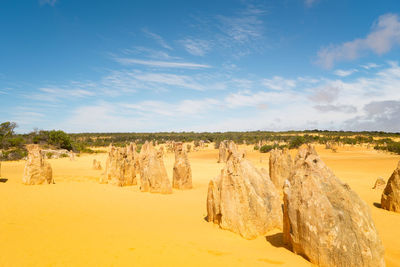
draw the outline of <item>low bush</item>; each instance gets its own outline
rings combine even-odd
[[[8,151],[3,151],[0,157],[0,159],[4,161],[9,160],[19,160],[24,158],[27,156],[27,152],[25,149],[21,148],[13,148],[15,149],[6,150]]]

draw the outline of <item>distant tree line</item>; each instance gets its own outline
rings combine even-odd
[[[19,159],[26,156],[25,144],[40,144],[44,147],[56,149],[65,149],[76,152],[94,153],[89,147],[107,146],[111,144],[118,146],[124,146],[130,142],[135,142],[139,145],[147,141],[157,141],[160,145],[169,141],[194,142],[195,147],[199,145],[199,141],[202,140],[207,143],[214,143],[216,149],[223,140],[231,140],[238,144],[245,144],[254,145],[254,149],[258,150],[262,153],[266,153],[277,147],[282,148],[286,147],[291,148],[297,148],[305,143],[314,143],[325,144],[333,142],[352,145],[366,143],[373,144],[375,149],[387,151],[400,154],[400,142],[396,142],[391,138],[400,138],[400,133],[372,132],[332,131],[322,130],[289,131],[283,132],[261,131],[229,132],[169,132],[147,133],[69,133],[59,130],[53,130],[49,131],[36,129],[28,134],[16,134],[15,131],[17,124],[13,122],[5,122],[0,124],[0,159],[5,160]],[[268,144],[259,145],[260,141]]]

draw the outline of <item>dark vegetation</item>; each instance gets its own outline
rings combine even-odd
[[[16,123],[10,122],[5,122],[0,124],[0,160],[11,160],[20,159],[26,156],[27,153],[24,145],[33,143],[40,144],[46,148],[71,150],[75,152],[90,153],[95,153],[88,147],[104,147],[113,144],[117,146],[123,146],[130,142],[136,142],[139,150],[141,145],[147,140],[157,141],[160,145],[169,141],[194,142],[194,146],[198,146],[201,139],[207,143],[214,142],[217,149],[221,141],[226,140],[232,140],[238,144],[253,144],[255,149],[263,153],[266,153],[275,148],[297,148],[305,143],[313,143],[326,144],[329,142],[348,144],[352,145],[366,143],[373,145],[375,149],[389,151],[400,155],[400,142],[396,142],[391,138],[400,138],[400,133],[372,132],[330,131],[313,130],[278,132],[264,131],[230,132],[170,132],[148,133],[78,133],[68,134],[60,130],[53,130],[49,131],[41,130],[35,130],[27,134],[15,134]],[[259,147],[259,141],[270,144],[265,144]]]

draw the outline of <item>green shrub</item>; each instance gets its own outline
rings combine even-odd
[[[254,145],[254,150],[259,150],[261,148],[257,145]]]
[[[19,148],[15,148],[7,151],[3,151],[1,159],[4,160],[18,160],[22,159],[27,156],[27,151],[24,149]]]
[[[136,148],[136,152],[139,153],[140,153],[142,146],[142,144],[137,144]]]
[[[72,150],[73,146],[72,148],[71,140],[68,134],[60,130],[56,131],[57,130],[53,130],[48,132],[48,143],[52,145],[56,146],[59,148],[70,150]]]
[[[292,138],[289,143],[289,148],[291,149],[295,148],[299,148],[302,144],[306,143],[306,139],[302,136],[296,136]]]
[[[267,153],[276,147],[272,145],[263,145],[262,147],[261,145],[260,152],[263,153]]]

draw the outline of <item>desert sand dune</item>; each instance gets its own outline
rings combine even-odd
[[[52,167],[55,184],[50,185],[30,186],[23,185],[21,181],[25,162],[2,162],[2,177],[9,180],[5,183],[0,183],[0,266],[204,266],[311,266],[308,261],[286,249],[283,245],[282,231],[274,230],[268,233],[266,237],[260,237],[253,240],[247,240],[232,232],[220,229],[217,225],[205,221],[207,190],[210,179],[218,175],[224,164],[217,163],[218,149],[209,149],[188,153],[192,170],[193,190],[176,190],[170,195],[141,193],[138,186],[119,187],[97,183],[103,171],[91,169],[94,157],[104,165],[107,154],[83,155],[71,161],[67,158],[49,160]],[[385,248],[385,258],[387,266],[400,266],[400,214],[379,209],[381,190],[371,189],[377,178],[381,176],[387,180],[397,165],[400,156],[354,147],[339,148],[336,154],[318,145],[317,150],[322,159],[332,170],[338,178],[347,183],[370,207],[373,219]],[[247,146],[247,157],[258,167],[268,168],[268,154],[262,154],[252,150],[252,146]],[[165,164],[171,180],[174,161],[174,153],[165,153]],[[297,151],[290,151],[293,156]]]

